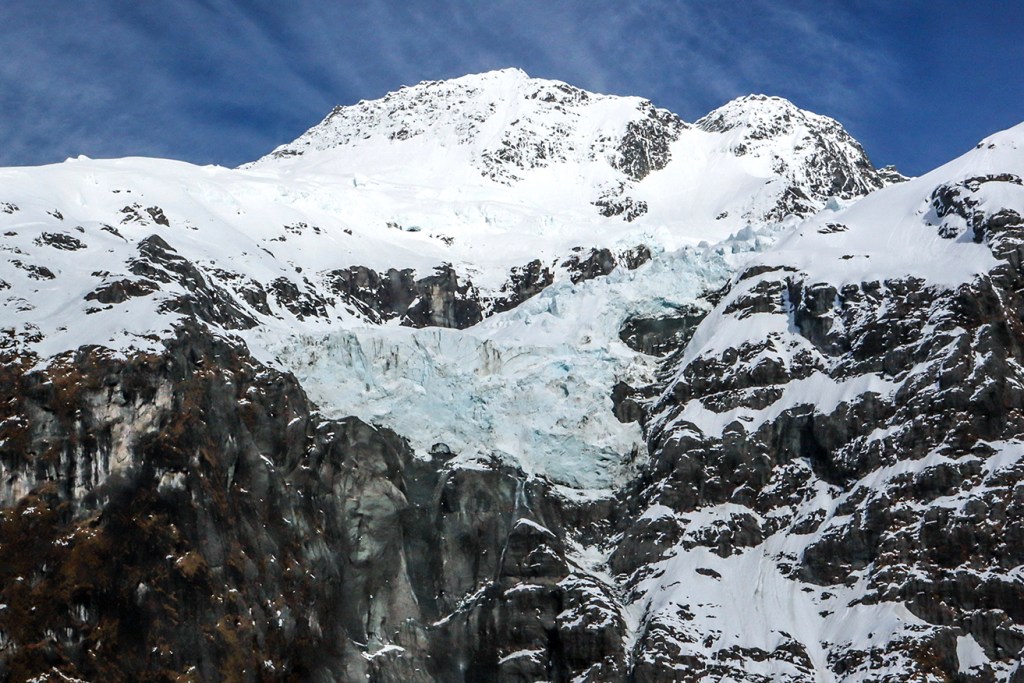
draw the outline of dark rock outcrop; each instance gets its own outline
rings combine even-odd
[[[676,349],[686,346],[696,328],[708,312],[696,307],[687,307],[671,314],[658,317],[634,317],[627,320],[619,332],[619,338],[633,350],[650,355],[663,356]]]
[[[416,460],[400,436],[354,419],[324,421],[293,378],[260,365],[238,343],[215,336],[199,324],[188,323],[162,353],[120,358],[99,347],[85,347],[32,371],[32,359],[8,355],[0,366],[4,391],[0,435],[0,678],[19,681],[39,676],[65,680],[362,680],[381,681],[516,680],[531,676],[618,680],[625,674],[624,624],[609,590],[567,560],[566,535],[608,515],[600,504],[570,504],[553,495],[548,484],[497,462],[452,466],[450,449],[437,445],[432,461]]]
[[[827,602],[835,589],[865,587],[848,606],[900,603],[925,624],[868,647],[834,647],[827,662],[834,676],[873,679],[897,660],[901,676],[934,676],[939,680],[1001,680],[1024,652],[1024,592],[1015,574],[1024,563],[1019,527],[1023,474],[1019,436],[1024,428],[1024,272],[1021,259],[1024,225],[1015,212],[999,208],[983,211],[973,196],[985,183],[1018,183],[1010,177],[985,177],[938,188],[931,198],[937,216],[988,247],[1002,263],[968,283],[943,288],[912,277],[838,285],[811,281],[792,269],[752,268],[737,278],[716,313],[741,321],[778,315],[783,330],[689,359],[667,358],[663,383],[623,395],[640,396],[651,461],[627,497],[638,512],[655,507],[662,513],[626,525],[612,567],[636,586],[673,553],[703,547],[724,558],[764,545],[770,537],[806,537],[799,555],[772,557],[781,572]],[[771,662],[772,653],[736,652],[735,663],[723,668],[720,656],[708,657],[687,631],[666,625],[676,616],[656,614],[638,637],[634,674],[638,680],[675,680],[681,661],[690,681],[713,675],[746,676],[751,662]],[[963,679],[956,655],[957,639],[970,636],[989,660]],[[820,387],[862,386],[836,401],[793,389],[814,379]],[[718,430],[685,419],[695,405],[711,414],[736,414]],[[717,510],[715,519],[695,530],[685,520]],[[813,680],[813,672],[802,665],[796,680]],[[808,644],[794,641],[791,655]]]
[[[554,282],[554,274],[550,268],[544,266],[538,258],[521,267],[515,267],[510,271],[509,278],[497,296],[489,302],[491,312],[497,313],[513,309],[521,303],[537,295]]]
[[[76,251],[88,247],[83,241],[71,235],[64,233],[52,233],[44,232],[35,240],[36,244],[50,246],[56,249],[66,251]]]
[[[666,110],[657,109],[649,102],[644,102],[643,107],[646,117],[628,122],[625,133],[619,143],[616,156],[612,161],[612,165],[632,179],[638,181],[655,171],[663,169],[671,159],[670,146],[679,136],[686,125],[678,116]]]
[[[610,274],[617,266],[617,261],[609,249],[592,249],[584,255],[583,248],[578,248],[577,252],[560,265],[567,270],[571,281],[577,283]]]
[[[414,327],[436,326],[463,329],[482,320],[482,309],[477,291],[468,281],[460,282],[459,276],[450,265],[437,268],[434,275],[417,279],[415,271],[390,269],[384,274],[362,266],[332,271],[326,274],[327,282],[334,293],[355,303],[361,312],[375,322],[398,318],[403,325]]]
[[[256,320],[235,301],[230,292],[207,277],[197,266],[178,254],[163,238],[155,234],[140,241],[138,245],[138,257],[131,260],[128,265],[131,273],[153,283],[176,284],[185,292],[173,295],[161,302],[160,309],[191,317],[227,329],[248,329],[257,325]],[[103,289],[97,291],[96,297],[117,298],[116,288],[110,291]]]
[[[648,204],[642,200],[637,200],[624,194],[624,188],[621,187],[614,191],[602,193],[592,204],[598,208],[601,215],[609,218],[617,216],[630,223],[648,212]]]
[[[87,294],[85,299],[90,301],[94,300],[104,304],[118,304],[132,298],[148,295],[159,290],[159,285],[150,280],[142,278],[136,280],[124,279],[103,284]]]

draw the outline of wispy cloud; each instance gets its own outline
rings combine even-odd
[[[839,118],[857,133],[898,144],[881,126],[891,127],[891,111],[909,112],[920,91],[918,80],[908,75],[908,43],[918,35],[898,28],[932,14],[923,0],[891,4],[879,0],[702,2],[695,0],[494,0],[484,3],[461,0],[354,0],[342,3],[317,0],[179,0],[173,3],[134,3],[123,0],[53,0],[47,3],[0,3],[0,157],[0,164],[54,162],[77,152],[98,156],[150,154],[235,165],[296,136],[327,113],[331,106],[379,96],[401,85],[515,65],[536,76],[560,79],[595,91],[645,96],[691,120],[734,97],[752,92],[783,95],[801,106]]]

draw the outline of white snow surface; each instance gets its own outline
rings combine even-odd
[[[839,284],[879,281],[893,277],[915,276],[937,285],[955,286],[991,269],[997,263],[987,245],[974,242],[968,230],[955,239],[941,238],[937,226],[942,222],[931,205],[931,192],[940,185],[961,182],[967,179],[1008,173],[1024,177],[1024,123],[988,137],[966,154],[918,178],[882,189],[843,208],[822,211],[793,231],[763,258],[765,263],[795,267],[811,276],[811,281]],[[996,182],[981,185],[979,210],[1009,208],[1021,211],[1024,206],[1024,186],[1010,182]],[[845,230],[829,232],[829,224],[845,226]]]

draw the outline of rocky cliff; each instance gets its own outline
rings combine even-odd
[[[190,324],[160,352],[121,359],[93,346],[57,357],[43,370],[32,370],[30,359],[5,358],[2,479],[4,483],[0,524],[1,675],[6,680],[351,680],[408,681],[561,678],[587,671],[598,678],[625,675],[624,629],[611,589],[566,555],[571,532],[606,530],[609,501],[573,503],[553,494],[549,482],[496,462],[450,467],[451,450],[438,443],[426,459],[417,459],[398,435],[355,419],[327,421],[312,406],[293,377],[260,365],[239,345]]]

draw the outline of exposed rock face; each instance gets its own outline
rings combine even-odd
[[[539,259],[535,259],[523,267],[511,269],[509,279],[495,298],[489,302],[491,310],[495,313],[513,309],[521,303],[540,293],[545,288],[554,282],[554,272],[549,268],[544,266]]]
[[[134,284],[111,288],[107,284],[85,297],[95,296],[98,301],[104,298],[111,302],[120,302],[130,298],[132,292],[153,291],[160,286],[155,283],[178,285],[182,293],[171,296],[160,305],[161,309],[195,317],[218,325],[227,329],[247,329],[256,325],[256,320],[242,309],[225,289],[210,281],[194,264],[180,256],[167,242],[157,235],[152,235],[138,243],[139,256],[128,263],[130,272],[144,279]]]
[[[661,356],[686,346],[696,327],[706,317],[707,311],[694,306],[680,310],[676,313],[659,317],[634,317],[627,320],[620,331],[620,339],[634,350],[647,354]]]
[[[763,329],[786,330],[707,353],[669,360],[668,380],[656,388],[646,416],[652,464],[636,485],[641,519],[629,526],[612,564],[638,592],[646,590],[675,552],[705,549],[722,558],[754,554],[778,569],[778,581],[804,581],[822,634],[837,619],[855,622],[877,605],[902,603],[919,624],[876,629],[877,641],[858,644],[799,641],[778,627],[782,650],[752,650],[740,640],[727,657],[702,640],[699,624],[708,624],[706,608],[650,613],[634,653],[637,680],[678,680],[678,662],[686,662],[686,681],[725,675],[737,680],[761,680],[753,672],[795,680],[816,680],[809,653],[840,680],[884,680],[887,670],[924,680],[1007,680],[1024,650],[1024,587],[1015,573],[1024,562],[1019,526],[1023,475],[1020,435],[1024,425],[1024,341],[1021,256],[1024,224],[1010,209],[983,210],[973,195],[984,183],[1017,183],[1014,177],[991,177],[938,188],[933,195],[938,219],[957,216],[957,235],[970,225],[970,238],[987,244],[1001,265],[959,287],[928,286],[914,277],[836,286],[807,280],[801,272],[758,267],[740,275],[718,310],[722,321],[789,319],[782,326],[761,322]],[[965,637],[979,646],[984,658],[960,661]],[[849,387],[838,402],[828,397],[837,385]]]
[[[416,461],[399,436],[353,419],[333,422],[320,418],[293,379],[253,362],[243,348],[190,325],[162,353],[119,360],[99,348],[83,348],[40,371],[29,371],[30,360],[5,359],[4,385],[13,389],[3,407],[0,461],[0,643],[0,676],[9,681],[47,675],[88,680],[363,680],[386,681],[518,680],[525,676],[564,678],[589,671],[587,680],[608,680],[625,672],[622,623],[607,588],[565,559],[566,524],[581,526],[607,515],[607,508],[569,507],[550,494],[545,483],[494,462],[467,467],[444,466],[445,447],[435,448],[436,462]]]
[[[642,200],[637,200],[625,194],[626,190],[625,186],[620,185],[604,192],[592,203],[598,208],[601,215],[609,218],[618,216],[627,222],[631,222],[642,216],[648,212],[648,204]]]
[[[612,160],[612,165],[634,180],[642,180],[652,172],[665,168],[671,158],[670,144],[675,141],[686,126],[677,116],[665,110],[656,109],[651,103],[646,102],[641,106],[646,116],[628,123],[626,130],[619,144],[616,157]]]
[[[361,312],[375,323],[399,317],[401,324],[414,327],[436,326],[463,329],[479,322],[483,318],[479,295],[470,283],[460,283],[458,275],[450,265],[438,269],[434,275],[416,279],[414,271],[392,269],[383,274],[361,266],[331,272],[326,276],[334,293],[350,299],[359,305]]]
[[[878,169],[878,174],[882,181],[888,185],[904,182],[910,179],[901,173],[894,165],[888,165]]]
[[[577,283],[611,273],[617,265],[616,260],[609,249],[592,250],[584,257],[581,249],[579,253],[572,256],[561,265],[569,271],[571,282]]]
[[[625,674],[624,625],[609,588],[569,562],[565,553],[565,528],[607,514],[607,508],[568,507],[550,495],[542,482],[524,482],[522,473],[495,466],[490,471],[456,470],[445,477],[440,490],[438,522],[444,562],[441,571],[444,617],[438,625],[444,667],[437,680],[500,681],[537,680],[612,680]]]
[[[34,374],[6,365],[7,380],[19,388],[17,405],[7,405],[3,451],[2,598],[7,607],[0,616],[5,648],[0,667],[8,680],[22,680],[52,670],[87,680],[163,680],[176,677],[230,680],[352,678],[369,666],[354,646],[388,631],[387,611],[408,609],[415,603],[402,563],[403,527],[396,523],[406,506],[401,461],[408,456],[398,438],[355,421],[320,424],[295,381],[254,364],[243,350],[194,329],[182,334],[165,354],[119,361],[94,348],[83,349]],[[369,608],[372,593],[383,600]]]

